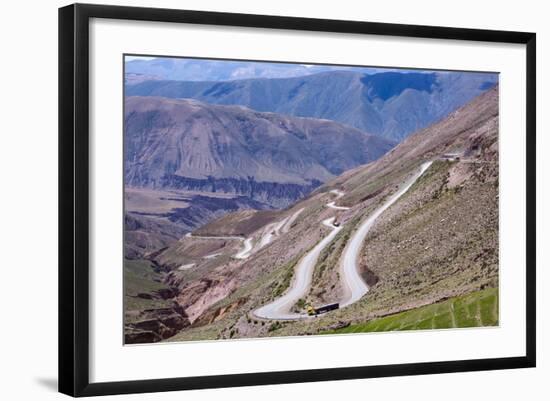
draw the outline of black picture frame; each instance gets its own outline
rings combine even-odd
[[[75,4],[59,8],[59,391],[72,396],[87,396],[244,386],[412,375],[534,367],[536,363],[536,270],[536,184],[535,179],[536,151],[536,33],[439,27],[258,15],[98,5]],[[89,167],[88,123],[89,97],[89,22],[91,18],[97,18],[280,29],[410,37],[525,44],[526,48],[526,134],[527,163],[526,168],[526,309],[526,352],[524,356],[501,358],[452,361],[273,372],[94,383],[89,382],[89,185],[88,179]]]

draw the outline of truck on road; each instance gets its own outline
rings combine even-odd
[[[325,305],[316,308],[311,305],[308,305],[307,310],[308,315],[313,316],[326,313],[333,310],[339,309],[339,303],[333,303]]]

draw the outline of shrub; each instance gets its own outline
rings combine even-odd
[[[268,331],[269,332],[271,332],[280,329],[282,326],[280,322],[276,321],[269,326]]]
[[[302,309],[306,306],[306,301],[302,298],[300,298],[296,303],[297,308]]]

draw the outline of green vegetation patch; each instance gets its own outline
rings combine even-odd
[[[301,258],[301,254],[300,256],[293,259],[284,266],[281,270],[283,272],[281,277],[277,283],[274,289],[273,288],[272,298],[276,298],[283,294],[289,287],[292,279],[294,275],[294,270],[297,264]]]
[[[138,297],[138,294],[149,294],[158,290],[168,288],[160,282],[161,278],[159,274],[154,271],[153,265],[150,261],[144,260],[124,260],[124,281],[125,303],[125,311],[135,310],[154,309],[170,306],[170,302],[162,299],[147,299]]]
[[[498,288],[489,288],[484,290],[473,292],[469,294],[449,299],[444,301],[388,316],[371,320],[365,323],[351,325],[344,328],[322,332],[322,334],[331,334],[377,332],[407,330],[460,328],[490,326],[498,326]]]
[[[345,225],[342,231],[340,231],[330,243],[322,250],[316,263],[313,278],[313,287],[318,285],[322,287],[321,281],[325,275],[338,266],[339,261],[343,251],[351,236],[351,234],[359,223],[367,214],[366,212],[364,215],[354,218]]]

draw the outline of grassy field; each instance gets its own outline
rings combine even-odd
[[[323,332],[322,334],[358,333],[369,332],[375,332],[405,330],[436,329],[493,326],[498,325],[498,289],[490,288],[481,291],[477,291],[463,296],[449,299],[445,301],[377,319],[361,324],[351,325],[345,328]]]
[[[161,299],[144,299],[136,297],[140,293],[150,293],[160,289],[163,289],[167,287],[159,282],[160,277],[152,268],[151,262],[144,260],[124,260],[124,280],[125,300],[126,304],[125,307],[127,311],[159,308],[169,306],[171,303]]]

